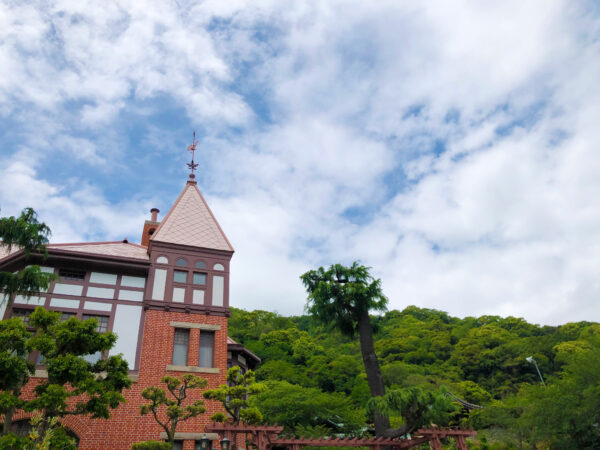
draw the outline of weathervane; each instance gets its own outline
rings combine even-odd
[[[188,168],[191,170],[190,177],[192,180],[195,178],[194,171],[197,168],[198,164],[194,162],[194,156],[196,148],[198,142],[195,137],[195,130],[193,133],[193,140],[192,144],[187,147],[187,150],[191,152],[192,156],[191,163],[187,163]]]

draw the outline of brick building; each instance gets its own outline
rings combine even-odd
[[[21,251],[14,249],[10,253],[0,246],[0,270],[11,271],[22,269],[26,264],[39,263],[44,271],[55,272],[61,279],[52,283],[47,292],[28,298],[15,296],[12,311],[0,306],[0,317],[22,316],[27,322],[27,316],[39,305],[62,313],[65,319],[74,316],[83,319],[94,317],[99,320],[99,331],[114,331],[119,337],[110,354],[122,354],[129,364],[132,387],[124,392],[127,402],[113,411],[109,420],[95,420],[74,416],[66,418],[64,424],[78,437],[80,449],[129,449],[133,442],[166,437],[151,415],[140,416],[139,407],[142,403],[141,391],[147,386],[160,385],[160,378],[166,374],[177,376],[190,372],[207,379],[211,388],[224,384],[227,368],[234,364],[253,369],[260,360],[245,348],[228,337],[230,261],[234,250],[200,192],[192,175],[179,196],[162,221],[158,220],[158,210],[153,208],[151,217],[143,226],[141,245],[126,241],[55,244],[48,245],[48,258],[43,261],[33,258],[25,262]],[[207,402],[207,413],[198,418],[179,424],[177,437],[179,449],[193,450],[211,414],[221,409],[217,403]],[[34,376],[27,389],[45,376],[44,366],[38,364]],[[16,424],[26,423],[27,415],[15,415]],[[88,357],[91,362],[104,355],[96,354]],[[31,354],[32,361],[38,361],[36,354]]]

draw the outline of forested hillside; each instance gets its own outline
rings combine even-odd
[[[589,322],[571,323],[556,327],[532,325],[520,318],[491,316],[454,318],[443,312],[410,306],[402,311],[395,310],[372,318],[376,331],[375,344],[387,390],[415,387],[438,394],[453,394],[484,409],[468,410],[457,402],[445,425],[469,426],[478,430],[480,447],[504,448],[536,444],[569,448],[600,447],[600,324]],[[289,431],[304,435],[328,433],[361,434],[368,431],[370,420],[366,405],[370,397],[359,347],[358,339],[343,337],[339,332],[319,326],[308,316],[284,317],[272,312],[256,311],[249,312],[232,308],[228,334],[263,359],[256,377],[269,385],[269,389],[253,400],[269,421],[285,425]],[[543,387],[534,365],[525,359],[533,355],[546,382]],[[390,419],[398,426],[405,420],[399,415]]]

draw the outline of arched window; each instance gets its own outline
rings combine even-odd
[[[186,259],[182,258],[178,258],[176,261],[176,266],[183,267],[187,267],[187,263]]]
[[[200,269],[206,268],[206,264],[202,261],[198,261],[195,263],[195,267],[197,268],[201,268]]]
[[[156,262],[162,264],[168,264],[168,258],[164,256],[161,256],[157,258]]]
[[[213,270],[220,271],[224,271],[224,266],[222,264],[218,263],[213,266]]]

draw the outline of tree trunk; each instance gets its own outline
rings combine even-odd
[[[14,407],[9,407],[6,412],[4,417],[3,430],[2,434],[4,435],[8,434],[11,430],[12,424],[12,417],[14,413]]]
[[[385,388],[382,375],[374,348],[372,327],[369,315],[367,309],[360,314],[358,321],[358,328],[362,354],[369,387],[372,396],[375,397],[385,395]],[[375,430],[377,436],[385,436],[387,431],[390,427],[389,417],[375,413],[374,422],[375,420]]]

